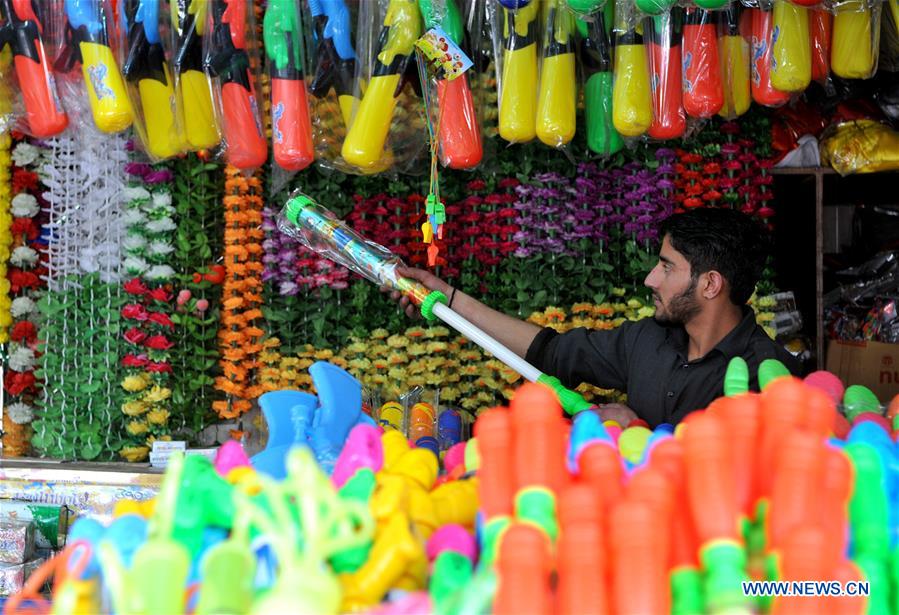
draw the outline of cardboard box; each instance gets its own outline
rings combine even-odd
[[[854,342],[831,340],[828,345],[826,369],[841,378],[846,386],[857,384],[866,386],[872,390],[885,406],[899,393],[899,344],[889,344],[877,342]]]

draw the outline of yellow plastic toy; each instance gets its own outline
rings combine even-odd
[[[719,56],[721,64],[721,72],[724,82],[725,90],[724,105],[718,114],[723,117],[731,119],[742,115],[748,111],[752,101],[751,97],[750,74],[750,42],[739,31],[739,22],[734,24],[728,23],[728,30],[719,37]],[[735,28],[729,29],[732,24]]]
[[[784,92],[800,92],[807,88],[811,80],[811,50],[808,9],[794,4],[788,0],[775,0],[773,11],[774,36],[772,42],[772,60],[770,77],[773,87]]]
[[[107,133],[117,133],[129,127],[132,123],[133,112],[125,90],[125,85],[110,47],[102,44],[86,42],[79,42],[82,59],[82,72],[88,95],[95,124],[100,131]]]
[[[642,135],[648,130],[652,122],[652,103],[648,61],[642,35],[634,29],[626,32],[616,34],[616,44],[614,50],[614,77],[612,111],[614,127],[623,137],[636,137]]]
[[[505,140],[512,143],[521,143],[531,141],[536,135],[537,101],[537,26],[536,21],[540,2],[533,0],[520,9],[514,10],[503,8],[503,63],[499,110],[499,134]]]
[[[179,121],[183,126],[183,133],[189,147],[194,150],[208,149],[217,145],[220,140],[220,134],[217,126],[210,87],[202,65],[202,54],[201,43],[206,24],[206,13],[208,5],[207,0],[190,0],[186,8],[186,13],[182,13],[184,6],[184,2],[170,2],[172,27],[178,34],[178,48],[175,55],[176,87],[176,102]]]
[[[871,76],[875,70],[879,45],[881,4],[877,3],[872,8],[866,0],[844,0],[834,7],[834,16],[831,49],[831,70],[838,76],[849,79],[865,79]]]
[[[571,141],[574,136],[576,128],[576,99],[577,91],[573,34],[574,28],[573,14],[567,10],[564,0],[550,0],[544,5],[549,14],[547,21],[548,27],[545,35],[539,93],[537,108],[536,133],[541,142],[552,147],[559,147]]]

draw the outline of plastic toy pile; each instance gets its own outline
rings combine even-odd
[[[8,601],[4,613],[37,612],[199,613],[350,612],[409,613],[604,613],[795,612],[894,613],[899,508],[892,506],[899,473],[899,457],[889,420],[898,421],[899,397],[886,410],[863,386],[846,388],[832,374],[817,371],[803,382],[785,375],[775,362],[759,370],[763,393],[749,394],[746,365],[732,364],[724,396],[704,411],[693,413],[677,429],[605,426],[594,411],[579,413],[573,422],[566,421],[551,389],[539,384],[524,384],[508,407],[484,411],[475,425],[475,439],[446,451],[441,473],[437,455],[430,448],[411,448],[401,431],[381,429],[364,421],[352,427],[328,477],[316,460],[315,446],[293,446],[284,451],[285,477],[279,482],[254,466],[236,442],[222,447],[214,464],[201,456],[174,457],[154,502],[123,502],[110,526],[82,518],[71,528],[68,547],[29,579],[24,592]],[[741,580],[838,581],[869,596],[754,598],[744,595]],[[52,604],[38,594],[50,573],[55,573]],[[321,403],[312,414],[329,414]]]

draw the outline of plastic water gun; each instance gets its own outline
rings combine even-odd
[[[573,15],[566,9],[565,0],[550,0],[545,7],[547,14],[545,25],[536,121],[536,133],[541,142],[554,147],[559,147],[571,141],[574,136],[576,128],[576,97],[577,91],[575,61],[574,28]]]
[[[831,42],[833,23],[833,16],[829,11],[821,9],[811,9],[809,17],[809,25],[811,49],[811,59],[812,63],[811,78],[815,81],[824,81],[829,76],[830,70]]]
[[[873,6],[864,0],[843,0],[833,7],[834,14],[831,49],[831,69],[838,76],[849,79],[865,79],[871,76],[876,68],[880,27],[881,4],[876,2]]]
[[[614,564],[611,571],[612,612],[631,613],[670,613],[670,592],[664,578],[660,578],[659,571],[666,568],[667,562],[660,552],[667,538],[667,529],[655,515],[656,508],[647,501],[628,497],[613,508],[610,517],[610,526],[617,530],[609,536],[609,551]]]
[[[372,169],[382,158],[396,104],[404,84],[403,76],[414,53],[414,45],[421,33],[421,17],[417,0],[389,0],[388,6],[380,35],[373,73],[343,144],[342,155],[347,162],[362,169]]]
[[[780,106],[789,101],[790,95],[774,88],[771,82],[772,45],[773,35],[773,15],[770,9],[758,8],[760,9],[749,9],[752,15],[751,38],[752,43],[751,58],[751,93],[754,101],[762,105],[772,107]]]
[[[807,89],[811,79],[811,45],[809,33],[809,9],[786,0],[775,0],[773,10],[774,35],[772,42],[771,82],[773,87],[784,92],[798,92]]]
[[[110,45],[110,33],[105,10],[100,0],[65,0],[65,12],[67,17],[66,36],[66,45],[55,66],[58,71],[68,73],[76,63],[80,62],[95,125],[103,132],[114,133],[124,130],[131,125],[133,112],[126,92],[124,83]]]
[[[278,224],[280,230],[296,239],[311,250],[380,285],[385,285],[401,292],[420,308],[423,317],[430,321],[438,318],[462,333],[529,381],[541,383],[553,390],[566,412],[573,415],[592,406],[577,393],[567,388],[556,378],[544,374],[447,306],[447,299],[440,291],[431,291],[416,281],[398,276],[395,270],[402,262],[387,249],[362,237],[332,213],[306,195],[297,192],[291,196],[281,213]]]
[[[501,137],[510,143],[521,143],[531,141],[536,135],[537,99],[538,84],[537,79],[537,42],[539,2],[527,0],[500,0],[502,13],[502,29],[503,58],[499,114],[499,132]]]
[[[460,169],[473,168],[479,164],[483,155],[483,146],[472,94],[467,75],[463,74],[454,79],[450,80],[438,76],[437,87],[439,114],[439,140],[442,160],[449,168]],[[464,33],[461,15],[455,0],[443,0],[445,13],[439,21],[432,0],[419,0],[419,4],[426,28],[440,27],[457,45],[463,43]]]
[[[586,484],[571,485],[562,492],[559,502],[559,517],[561,532],[557,548],[558,585],[557,589],[559,613],[607,613],[610,598],[606,581],[608,566],[602,520],[604,512],[601,508],[598,493]]]
[[[686,129],[686,118],[683,106],[681,49],[683,20],[683,11],[679,8],[673,8],[651,19],[649,37],[650,64],[652,88],[653,110],[653,120],[647,133],[653,138],[666,140],[682,137]]]
[[[506,529],[502,538],[497,566],[499,582],[493,607],[493,612],[499,615],[511,615],[517,613],[532,613],[536,615],[550,615],[553,611],[553,597],[550,582],[552,570],[552,556],[550,550],[550,542],[544,533],[532,524],[517,522]]]
[[[61,106],[42,40],[43,23],[38,11],[41,3],[30,0],[0,0],[0,51],[10,44],[15,68],[23,98],[29,130],[35,137],[44,138],[51,137],[63,131],[68,126],[68,117]]]
[[[310,0],[309,7],[313,21],[313,30],[316,47],[315,51],[316,65],[315,75],[310,85],[310,91],[316,98],[324,98],[332,88],[336,91],[345,127],[349,127],[352,121],[354,108],[359,102],[354,95],[355,65],[356,59],[351,37],[350,13],[343,0]]]
[[[123,0],[119,7],[123,32],[127,37],[127,53],[122,68],[122,74],[128,82],[136,83],[139,94],[140,108],[144,121],[136,124],[141,128],[148,153],[153,157],[162,159],[174,156],[182,150],[182,144],[173,107],[174,91],[172,79],[160,38],[159,23],[159,0]]]
[[[692,7],[686,9],[683,39],[683,104],[688,115],[699,118],[708,118],[718,113],[724,105],[724,93],[722,83],[715,15],[706,10]]]
[[[210,0],[211,28],[204,64],[210,75],[219,77],[221,84],[222,128],[227,151],[226,156],[229,163],[240,169],[249,169],[261,166],[267,160],[267,146],[258,115],[259,111],[246,43],[247,28],[246,19],[248,5],[241,0]]]
[[[722,116],[729,118],[735,118],[747,112],[752,101],[750,89],[750,44],[742,34],[741,29],[741,19],[744,13],[742,5],[736,3],[728,6],[723,12],[723,18],[722,29],[719,38],[719,52],[721,57],[722,71],[724,82],[724,104],[720,112]]]
[[[172,62],[175,75],[176,91],[179,113],[183,114],[186,139],[190,147],[196,150],[211,148],[219,143],[220,135],[215,116],[211,94],[203,64],[202,40],[207,24],[206,14],[208,3],[202,0],[173,0],[170,5],[172,27],[176,34],[176,47]]]
[[[632,26],[628,26],[628,9],[624,8],[627,3],[619,0],[616,4],[614,39],[614,73],[612,110],[614,127],[624,137],[635,137],[644,134],[651,126],[653,117],[652,96],[647,53],[644,43],[642,26],[639,22]]]
[[[584,92],[587,145],[595,153],[610,155],[615,153],[623,147],[623,141],[613,125],[612,114],[612,81],[613,53],[609,31],[614,20],[614,2],[607,2],[603,11],[591,16],[590,21],[578,16],[576,22],[579,39],[580,62],[584,72]]]
[[[273,153],[276,163],[287,171],[299,171],[309,166],[314,159],[311,123],[306,95],[306,87],[303,70],[303,52],[302,23],[297,3],[293,0],[273,0],[267,7],[263,23],[263,34],[266,52],[270,60],[272,130]]]

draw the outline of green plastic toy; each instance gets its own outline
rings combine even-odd
[[[868,388],[862,385],[852,385],[847,387],[844,393],[843,402],[844,411],[848,419],[852,421],[860,414],[866,412],[882,413],[879,400],[873,392]]]
[[[455,594],[461,590],[471,581],[473,574],[473,566],[471,561],[465,556],[459,553],[451,551],[444,551],[438,555],[434,563],[434,567],[429,590],[431,598],[435,608],[436,615],[450,615],[456,606],[454,598]]]
[[[849,515],[851,538],[854,554],[859,555],[863,554],[882,560],[889,556],[890,546],[888,501],[885,486],[886,477],[884,463],[877,449],[866,442],[854,442],[846,446],[845,450],[849,456],[855,471],[855,486],[849,506]]]
[[[530,522],[543,530],[553,543],[557,540],[559,529],[557,519],[555,497],[551,491],[542,487],[529,487],[519,491],[515,499],[515,517],[520,522]]]
[[[584,91],[587,143],[590,150],[601,155],[613,155],[625,146],[622,137],[615,129],[612,122],[612,103],[613,49],[611,41],[611,26],[614,20],[614,1],[607,1],[603,10],[590,15],[589,19],[579,15],[576,21],[577,30],[579,35],[579,54],[585,81]],[[601,5],[602,3],[579,2],[579,4]]]
[[[779,378],[792,376],[784,364],[777,360],[773,359],[766,359],[761,362],[758,371],[758,377],[760,390],[764,391],[770,383]]]
[[[750,379],[748,363],[741,357],[734,357],[728,364],[724,380],[724,394],[729,397],[734,396],[748,392]]]
[[[708,611],[717,613],[724,612],[736,612],[742,609],[748,609],[750,601],[742,592],[742,582],[745,578],[746,557],[745,552],[739,543],[727,540],[711,541],[701,549],[700,557],[705,573],[705,595]]]

